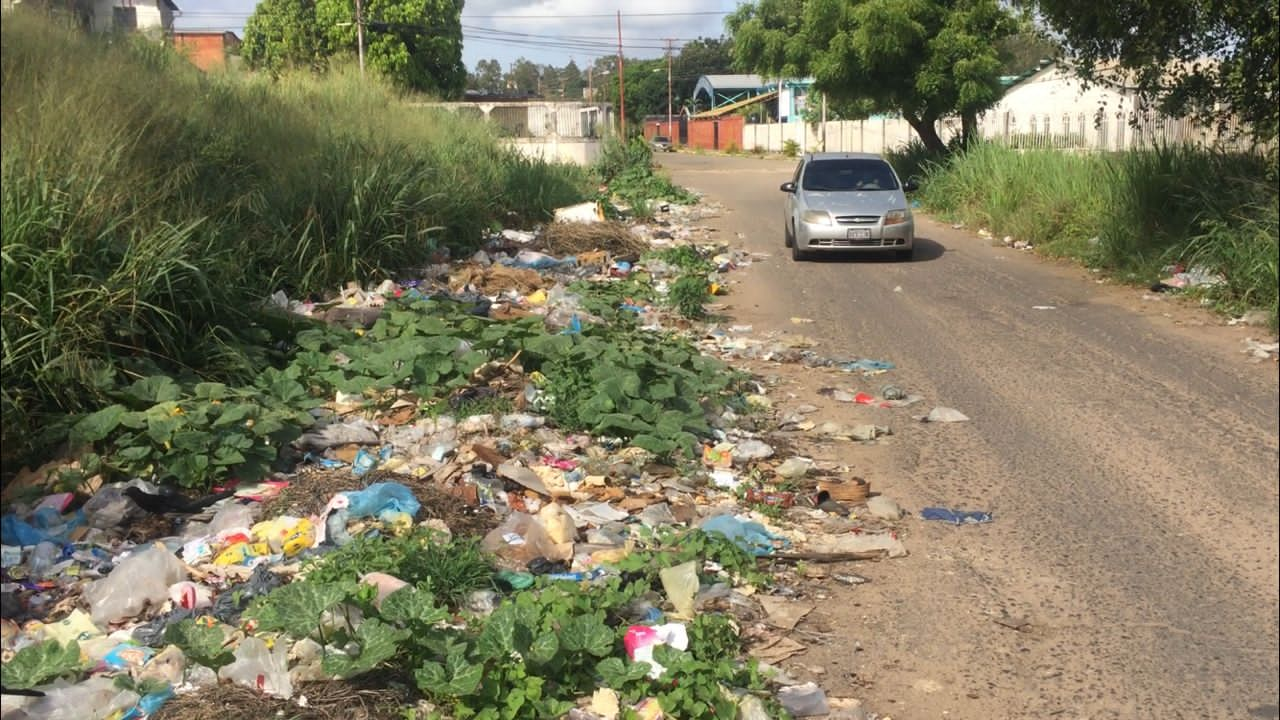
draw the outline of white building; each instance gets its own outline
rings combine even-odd
[[[987,112],[987,116],[1012,117],[1016,125],[1021,125],[1017,118],[1046,117],[1056,119],[1066,117],[1077,118],[1083,115],[1091,124],[1102,117],[1114,117],[1119,113],[1128,113],[1135,110],[1135,91],[1124,82],[1123,76],[1114,73],[1105,81],[1086,87],[1070,68],[1058,63],[1052,63],[1011,86],[997,104]]]
[[[172,0],[92,0],[89,29],[95,32],[130,32],[137,31],[169,35],[173,30],[173,20],[178,8]]]

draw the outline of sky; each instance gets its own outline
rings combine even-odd
[[[682,43],[700,37],[725,36],[724,17],[737,6],[737,0],[650,0],[644,3],[609,4],[595,0],[469,0],[464,7],[462,21],[464,38],[463,59],[469,70],[481,59],[497,58],[507,69],[520,56],[539,64],[562,66],[572,59],[583,68],[599,57],[617,55],[617,11],[622,10],[623,57],[654,58],[664,55],[665,39],[671,39],[676,52]],[[257,4],[257,0],[176,0],[181,12],[174,22],[177,30],[233,30],[242,36],[243,26]]]

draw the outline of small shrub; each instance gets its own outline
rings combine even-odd
[[[798,156],[800,151],[800,145],[794,140],[786,140],[783,144],[782,153],[789,158],[794,158]]]

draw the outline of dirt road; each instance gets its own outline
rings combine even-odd
[[[967,423],[923,426],[905,412],[858,407],[863,422],[892,411],[895,435],[879,448],[843,451],[856,470],[911,511],[931,504],[993,511],[993,524],[955,528],[916,519],[905,521],[910,557],[862,567],[873,582],[853,589],[831,585],[811,627],[828,641],[801,657],[834,694],[863,697],[871,709],[895,718],[1276,718],[1278,688],[1278,401],[1276,364],[1252,364],[1240,351],[1248,329],[1224,327],[1208,315],[1170,300],[1142,301],[1140,290],[1100,284],[1086,271],[1039,259],[939,223],[918,220],[918,256],[914,262],[846,260],[793,263],[783,247],[779,186],[794,162],[681,154],[661,158],[675,180],[724,204],[729,211],[716,222],[726,238],[772,257],[749,268],[728,299],[735,322],[818,337],[826,355],[893,360],[899,368],[883,378],[847,381],[873,393],[886,379],[927,396],[928,404],[955,407],[973,419]],[[815,378],[784,381],[797,399],[813,397]],[[1020,631],[994,621],[1005,616],[1028,622]],[[815,321],[797,328],[793,315]]]

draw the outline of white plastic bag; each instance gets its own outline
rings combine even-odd
[[[92,621],[101,626],[135,617],[150,603],[158,604],[168,598],[170,586],[186,578],[187,572],[184,564],[162,546],[152,546],[134,553],[119,563],[108,576],[92,583],[84,592],[84,598],[88,602]]]
[[[223,667],[219,672],[220,679],[255,689],[272,696],[284,699],[290,698],[292,694],[292,684],[288,671],[288,649],[285,642],[278,642],[274,652],[268,649],[264,641],[255,637],[248,637],[242,641],[236,649],[233,662]]]

